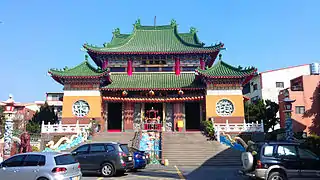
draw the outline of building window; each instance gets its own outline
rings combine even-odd
[[[173,67],[162,67],[162,71],[165,72],[172,72],[173,71]]]
[[[111,70],[109,71],[114,72],[126,72],[126,69],[123,67],[113,67],[109,69]]]
[[[182,70],[185,71],[193,71],[198,67],[182,67]]]
[[[298,114],[304,114],[305,112],[305,106],[296,106],[295,109],[295,113]]]
[[[148,72],[158,72],[159,71],[159,67],[148,67]]]
[[[136,67],[135,70],[135,72],[145,72],[146,71],[145,67]]]
[[[284,88],[284,82],[276,82],[276,88]]]
[[[248,82],[247,84],[243,86],[243,91],[242,89],[243,94],[247,94],[250,93],[250,85]]]
[[[161,65],[166,64],[166,61],[164,60],[146,60],[141,62],[143,63],[141,64],[146,65]]]
[[[253,91],[257,90],[258,88],[257,84],[254,84],[253,87]]]

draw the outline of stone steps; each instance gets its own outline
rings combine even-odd
[[[106,142],[111,141],[123,143],[127,144],[131,144],[131,140],[132,140],[134,136],[134,132],[102,132],[98,134],[97,134],[93,137],[92,142]]]
[[[223,145],[218,142],[214,141],[207,141],[207,138],[203,136],[200,132],[188,132],[184,133],[164,133],[163,138],[164,145],[163,150],[163,155],[164,159],[168,159],[170,165],[197,166],[241,166],[241,152],[233,149],[229,149],[227,146]]]

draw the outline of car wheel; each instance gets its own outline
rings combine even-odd
[[[101,174],[106,177],[110,177],[114,175],[115,171],[112,165],[113,164],[107,163],[106,163],[102,165],[101,170]]]
[[[41,177],[36,180],[48,180],[48,179],[44,177]]]
[[[251,170],[253,166],[254,160],[254,159],[253,155],[249,152],[243,152],[241,155],[241,159],[243,167],[244,170],[247,171]]]
[[[287,180],[287,177],[285,176],[286,175],[280,172],[273,172],[271,173],[270,174],[268,178],[268,180]]]

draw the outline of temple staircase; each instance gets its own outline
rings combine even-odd
[[[97,133],[92,139],[92,142],[110,142],[110,141],[122,143],[129,144],[127,145],[132,146],[132,142],[133,143],[135,144],[137,140],[136,140],[139,134],[138,133],[140,132],[134,133],[136,132],[99,132],[101,133]]]
[[[206,137],[200,132],[193,132],[171,133],[168,132],[163,134],[163,159],[169,159],[169,165],[172,166],[176,165],[179,166],[183,165],[184,166],[241,166],[241,158],[240,160],[241,153],[240,151],[233,149],[216,141],[208,141]]]

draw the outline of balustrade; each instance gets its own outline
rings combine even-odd
[[[215,123],[214,126],[216,131],[221,132],[264,132],[263,122],[262,120],[260,124],[258,122],[254,123],[245,123],[245,120],[244,123],[229,123],[227,119],[226,122],[227,123]]]
[[[42,123],[41,130],[41,133],[76,133],[83,132],[87,129],[90,128],[90,124],[79,124],[78,120],[77,123],[78,124],[60,124],[62,123],[56,124],[52,124],[48,123],[46,126],[43,121]]]

